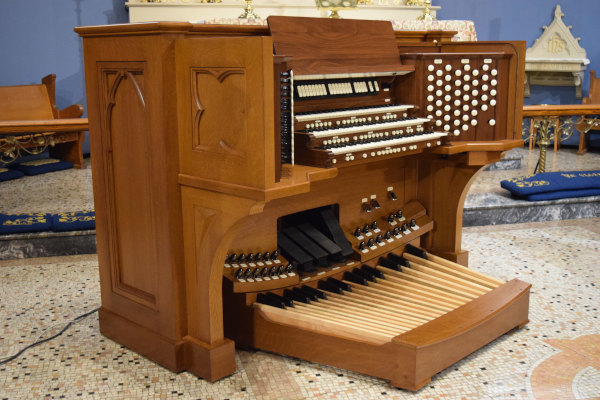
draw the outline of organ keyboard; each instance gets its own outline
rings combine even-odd
[[[270,17],[269,27],[155,23],[76,28],[84,43],[102,303],[99,313],[101,333],[174,371],[187,370],[212,382],[235,372],[235,346],[262,349],[341,367],[390,380],[394,386],[417,391],[435,374],[508,331],[527,322],[529,284],[515,280],[502,282],[467,268],[467,253],[461,249],[462,207],[470,181],[482,167],[498,160],[504,151],[522,144],[520,136],[525,45],[519,42],[452,43],[440,32],[394,32],[389,22]]]

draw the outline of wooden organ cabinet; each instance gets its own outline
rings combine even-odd
[[[388,22],[271,17],[269,27],[200,25],[185,23],[150,23],[77,28],[84,46],[102,300],[100,332],[173,371],[187,370],[212,382],[235,372],[234,345],[261,349],[341,367],[390,380],[394,386],[417,391],[434,374],[528,320],[529,285],[514,279],[505,283],[466,268],[467,254],[461,249],[462,207],[469,183],[483,166],[500,159],[502,152],[522,144],[520,137],[525,43],[492,42],[450,43],[441,32],[394,32]]]

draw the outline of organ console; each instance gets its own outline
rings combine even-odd
[[[77,28],[84,45],[102,303],[99,315],[101,333],[174,371],[187,370],[212,382],[235,372],[234,346],[256,348],[345,368],[390,380],[394,386],[417,391],[436,373],[528,320],[529,285],[516,279],[506,283],[467,268],[467,253],[461,249],[462,207],[469,183],[482,167],[499,159],[503,151],[521,145],[520,135],[525,48],[522,42],[451,43],[439,32],[393,32],[389,22],[270,17],[268,26],[214,26],[185,23],[151,23]]]

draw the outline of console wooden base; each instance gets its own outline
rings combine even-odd
[[[174,372],[188,371],[211,382],[221,379],[234,373],[236,369],[235,360],[235,348],[233,340],[224,339],[221,343],[211,347],[187,335],[180,341],[174,343],[150,330],[101,307],[99,311],[99,318],[100,330],[103,335],[121,344],[166,368]]]

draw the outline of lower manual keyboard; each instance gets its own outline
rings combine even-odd
[[[316,148],[309,148],[305,146],[296,146],[296,150],[295,157],[298,163],[312,165],[320,167],[340,167],[394,157],[416,153],[428,148],[436,147],[442,144],[441,138],[448,136],[448,132],[424,132],[408,136],[387,136],[359,141],[352,141],[341,144]]]

